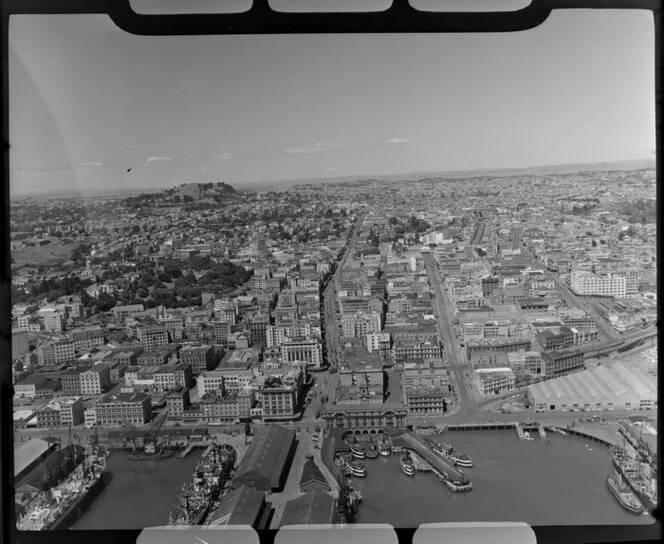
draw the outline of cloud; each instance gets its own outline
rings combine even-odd
[[[143,161],[146,163],[154,163],[169,162],[172,160],[168,157],[151,156]]]
[[[228,153],[219,153],[221,154],[216,154],[213,156],[219,160],[230,160],[232,159],[232,155]]]
[[[88,162],[84,162],[82,166],[95,166],[97,167],[102,166],[104,165],[100,162],[92,161]]]
[[[410,140],[406,139],[398,138],[392,138],[383,141],[384,144],[397,144],[406,143]]]
[[[336,171],[336,168],[335,167],[331,167],[326,169],[328,170],[326,171],[331,172]]]
[[[283,149],[283,153],[290,154],[298,154],[329,151],[346,148],[347,144],[343,143],[328,143],[318,142],[314,144],[310,144]]]

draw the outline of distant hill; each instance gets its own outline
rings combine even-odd
[[[156,192],[142,193],[136,196],[131,196],[124,201],[127,206],[137,208],[150,204],[158,203],[168,205],[201,206],[210,205],[219,205],[233,200],[238,197],[238,193],[235,188],[228,184],[221,182],[216,183],[189,183],[183,184]]]

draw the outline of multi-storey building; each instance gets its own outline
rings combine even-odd
[[[584,357],[584,353],[579,351],[551,351],[542,353],[543,371],[544,375],[548,378],[553,378],[579,371],[585,369]]]
[[[28,376],[19,382],[14,384],[14,395],[18,398],[36,398],[37,389],[46,383],[47,381],[46,377],[35,375]]]
[[[485,397],[502,393],[515,389],[515,377],[513,371],[509,368],[484,368],[474,370],[475,384],[481,397]]]
[[[96,405],[97,425],[102,426],[119,426],[128,423],[139,426],[145,424],[150,421],[152,413],[151,402],[151,398],[149,394],[141,393],[121,393],[107,395]]]
[[[180,353],[180,360],[184,363],[191,365],[191,368],[194,375],[197,375],[209,370],[213,370],[215,368],[217,360],[217,356],[213,347],[209,345],[186,345],[181,348]]]
[[[190,396],[189,389],[181,386],[172,390],[167,394],[166,399],[167,410],[170,418],[177,418],[183,415],[184,411],[190,406]]]
[[[449,387],[435,386],[407,386],[403,388],[404,394],[404,404],[406,405],[409,415],[413,416],[432,415],[440,415],[446,412],[448,404],[450,401],[450,392]]]
[[[156,390],[163,391],[167,391],[181,387],[190,389],[193,384],[193,377],[190,363],[185,363],[166,365],[162,367],[154,373],[154,386]]]
[[[151,325],[149,326],[143,326],[137,327],[137,335],[145,351],[149,352],[154,350],[161,346],[168,344],[168,332],[166,328],[162,326]]]
[[[619,298],[624,298],[627,293],[627,281],[625,275],[618,275],[610,273],[602,274],[594,274],[590,272],[581,270],[575,270],[571,272],[570,280],[571,288],[575,293],[582,295],[588,295],[611,296]]]
[[[297,338],[287,338],[281,345],[283,363],[301,363],[306,364],[308,368],[320,369],[322,365],[322,347],[321,340],[315,337],[313,338],[295,337]]]
[[[81,397],[75,397],[71,398],[56,398],[51,401],[41,410],[37,414],[38,426],[42,428],[51,428],[70,425],[75,426],[84,422],[84,412],[83,401]]]
[[[109,367],[105,364],[99,364],[90,369],[83,372],[80,375],[81,395],[97,395],[107,390],[111,383]]]
[[[230,321],[222,321],[218,320],[212,322],[215,340],[217,344],[225,346],[227,343],[231,334],[232,327]]]
[[[49,311],[44,310],[42,313],[43,317],[44,327],[45,330],[58,333],[64,331],[65,327],[65,321],[60,313],[54,309]]]
[[[81,395],[81,380],[80,376],[84,370],[82,369],[70,369],[61,374],[61,383],[63,395],[68,396],[74,396]]]
[[[41,346],[37,350],[37,354],[40,359],[41,364],[45,365],[52,364],[59,364],[69,362],[75,360],[75,351],[74,342],[68,339],[62,338]]]
[[[79,328],[71,330],[70,333],[74,346],[75,350],[91,349],[104,344],[104,338],[103,329],[99,326],[90,326],[92,327]]]
[[[395,365],[401,365],[408,360],[413,359],[438,359],[442,358],[442,345],[436,337],[435,339],[429,340],[423,342],[417,341],[399,340],[395,340],[393,347],[393,360]]]
[[[382,318],[381,314],[376,312],[370,313],[359,312],[357,313],[347,313],[342,316],[342,332],[344,336],[358,338],[373,333],[380,333],[382,326]]]
[[[210,392],[200,399],[200,409],[208,420],[227,422],[233,422],[249,418],[251,409],[253,404],[254,394],[253,389],[238,390],[230,391],[224,394],[220,391]]]
[[[114,307],[111,311],[115,319],[119,321],[122,321],[131,315],[145,311],[144,304],[134,304],[132,305],[123,305]]]

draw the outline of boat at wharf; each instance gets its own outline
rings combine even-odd
[[[352,458],[348,458],[345,462],[345,466],[350,472],[352,476],[359,477],[366,477],[366,472],[364,464],[359,461]]]
[[[607,479],[607,486],[622,508],[633,515],[641,515],[644,511],[643,505],[639,501],[635,494],[631,490],[627,484],[617,471],[614,471]]]
[[[453,446],[445,443],[439,443],[427,437],[423,437],[423,442],[443,459],[451,462],[456,466],[460,466],[468,468],[472,468],[473,465],[470,457],[463,453],[455,450]]]
[[[379,439],[378,446],[378,450],[380,455],[385,456],[390,456],[392,452],[392,446],[388,437],[385,435]]]
[[[400,465],[403,472],[408,476],[414,476],[416,472],[415,466],[410,453],[407,449],[402,454],[400,461]]]
[[[84,512],[105,486],[104,478],[107,456],[107,452],[97,447],[61,484],[39,494],[19,517],[17,521],[17,529],[27,531],[35,531],[65,529],[71,526]]]
[[[366,456],[366,451],[364,447],[361,443],[357,442],[353,442],[350,446],[351,452],[353,456],[354,457],[358,459],[364,459]]]

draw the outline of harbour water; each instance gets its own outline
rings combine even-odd
[[[473,483],[473,491],[454,495],[430,473],[417,473],[413,479],[401,473],[398,455],[364,460],[368,477],[353,479],[353,485],[362,492],[364,499],[356,519],[356,523],[389,523],[396,527],[413,527],[423,523],[454,521],[525,521],[532,525],[587,525],[652,523],[651,516],[634,517],[622,509],[606,487],[606,479],[612,470],[612,460],[607,448],[598,443],[571,436],[565,437],[549,434],[550,446],[538,438],[532,441],[520,441],[514,431],[446,432],[444,439],[472,458],[475,468],[463,469]],[[164,525],[183,484],[190,479],[200,451],[184,459],[174,457],[161,461],[129,461],[124,453],[112,453],[107,468],[113,475],[112,481],[75,525],[73,529],[125,529]]]
[[[604,445],[574,437],[550,436],[550,446],[538,438],[532,441],[519,441],[515,431],[446,432],[443,439],[473,459],[474,468],[462,469],[473,483],[472,492],[454,494],[446,488],[430,473],[418,472],[414,478],[407,477],[400,471],[398,455],[366,461],[367,478],[353,480],[353,486],[362,492],[364,499],[356,519],[356,523],[389,523],[396,527],[413,527],[422,523],[466,521],[524,521],[532,525],[593,525],[650,523],[654,520],[651,516],[634,517],[622,509],[606,487],[606,479],[613,469],[611,455]],[[434,435],[434,440],[444,440]]]
[[[197,460],[201,454],[201,450],[196,450],[183,460],[176,455],[164,460],[146,461],[133,461],[128,459],[126,452],[114,452],[110,454],[106,470],[112,474],[111,481],[72,528],[84,530],[95,529],[141,529],[147,527],[165,525],[184,483],[190,482]]]

